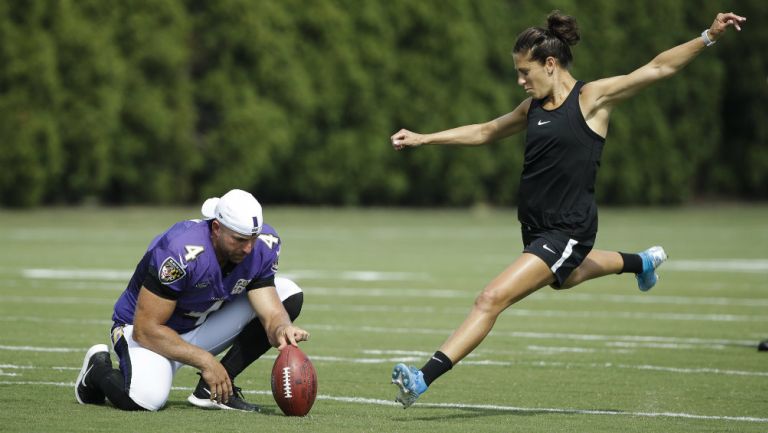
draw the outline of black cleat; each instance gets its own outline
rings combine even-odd
[[[81,404],[104,404],[105,400],[105,395],[100,389],[87,385],[87,379],[89,374],[94,366],[100,364],[111,367],[112,365],[108,347],[104,344],[98,344],[91,347],[87,352],[84,359],[83,364],[75,384],[75,394],[77,401]]]
[[[758,346],[758,351],[768,351],[768,340],[763,340],[765,341],[760,342]]]
[[[201,379],[193,393],[186,399],[195,406],[206,409],[238,410],[248,412],[260,412],[261,408],[257,405],[249,403],[244,400],[241,388],[233,386],[234,394],[229,397],[228,401],[224,403],[211,399],[210,391],[205,381]]]

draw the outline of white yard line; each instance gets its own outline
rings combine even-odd
[[[0,316],[0,321],[5,321],[14,323],[17,322],[45,323],[54,324],[63,324],[86,325],[95,325],[107,327],[111,327],[114,321],[107,319],[82,319],[60,318],[55,318],[35,316]]]
[[[467,366],[526,366],[564,368],[616,368],[633,370],[661,371],[670,373],[693,374],[712,374],[738,376],[768,377],[768,371],[752,371],[689,367],[687,368],[650,365],[634,365],[619,363],[591,363],[540,361],[504,361],[484,359],[479,359],[479,355],[472,354],[460,364]],[[317,363],[327,362],[332,363],[367,364],[420,363],[430,355],[426,352],[420,352],[396,350],[363,350],[362,354],[379,356],[350,357],[314,355],[310,358]],[[86,348],[65,348],[18,346],[0,346],[0,350],[17,351],[52,352],[60,353],[69,352],[85,353]],[[533,352],[544,352],[551,351],[559,353],[571,353],[596,352],[593,348],[566,347],[529,346],[526,348]],[[19,370],[30,369],[79,370],[79,367],[64,366],[44,367],[39,367],[27,365],[0,364],[0,369]],[[274,361],[276,354],[262,355],[263,360]],[[499,352],[484,349],[483,354],[498,354]]]
[[[505,412],[532,413],[546,413],[572,415],[623,416],[632,417],[671,418],[718,421],[768,423],[768,418],[749,416],[709,415],[674,412],[653,412],[587,409],[539,407],[524,407],[497,405],[450,403],[437,403],[419,402],[410,411],[418,411],[420,407],[429,408],[483,410]],[[319,394],[316,399],[322,401],[332,401],[345,403],[400,407],[400,405],[390,400],[370,398]],[[26,381],[0,381],[0,385],[39,386],[74,387],[74,382],[48,382]],[[243,391],[244,394],[263,395],[271,395],[271,391],[265,390],[255,390],[253,391]],[[172,389],[178,391],[193,391],[192,387],[173,387]]]
[[[677,349],[686,349],[695,348],[699,349],[714,348],[720,350],[729,346],[753,346],[757,343],[753,340],[661,336],[645,335],[623,335],[533,332],[515,331],[501,331],[495,330],[490,333],[495,336],[514,338],[540,340],[556,340],[604,342],[606,346],[625,348],[647,347]],[[314,323],[306,324],[302,326],[313,331],[348,332],[354,331],[366,333],[401,334],[448,335],[454,330],[447,328],[415,328],[360,326],[352,327],[340,325]],[[109,326],[112,322],[108,319],[85,319],[53,318],[34,316],[0,316],[0,322],[26,322],[41,323]]]
[[[536,310],[513,307],[506,310],[503,314],[507,316],[530,317],[589,318],[608,318],[654,320],[724,322],[768,322],[768,315],[762,314],[706,314],[671,312],[662,313],[648,312],[604,311],[590,311]],[[439,308],[428,306],[415,306],[409,305],[403,306],[381,305],[329,304],[322,304],[312,303],[303,307],[308,311],[323,311],[390,314],[388,313],[451,314],[463,316],[467,314],[467,307],[447,307]],[[310,288],[306,293],[312,293]]]
[[[625,305],[639,304],[644,305],[672,305],[689,306],[693,305],[749,307],[762,310],[768,307],[768,298],[743,298],[697,297],[639,295],[621,295],[578,293],[553,294],[539,292],[532,295],[527,301],[543,301],[556,300],[566,302],[576,301],[592,303],[599,302],[607,302]],[[462,291],[408,288],[330,288],[310,286],[302,286],[305,292],[314,296],[348,297],[359,298],[425,298],[429,299],[444,298],[461,298],[470,299],[477,294]],[[536,315],[544,317],[560,316],[567,317],[580,317],[598,315],[609,315],[608,317],[665,319],[673,320],[766,321],[765,315],[729,314],[660,313],[571,311],[564,312],[559,310],[533,310],[513,308],[504,313],[525,316]],[[113,303],[121,291],[114,288],[114,298],[75,297],[69,296],[0,295],[0,301],[8,303],[67,303],[100,304]],[[450,313],[460,311],[463,315],[467,311],[458,307],[437,309],[431,306],[419,305],[397,306],[375,305],[334,305],[314,303],[307,306],[319,310],[333,308],[357,309],[362,312],[390,312],[405,311],[431,313],[438,311]],[[66,288],[55,286],[61,290]],[[47,284],[46,288],[54,287]]]
[[[0,350],[17,351],[45,352],[65,353],[70,352],[81,352],[85,353],[82,348],[66,348],[46,347],[24,346],[18,346],[0,345]]]
[[[334,271],[326,270],[294,270],[280,273],[287,278],[296,279],[326,279],[356,281],[400,281],[429,280],[430,276],[425,273],[401,272],[390,272],[359,270]],[[103,269],[64,269],[30,268],[21,270],[21,277],[29,279],[81,280],[120,281],[126,282],[131,278],[133,271],[129,270]]]
[[[676,337],[654,336],[595,334],[557,333],[512,331],[497,331],[493,330],[491,335],[517,338],[540,339],[551,339],[577,341],[621,342],[638,343],[654,343],[699,345],[704,347],[713,345],[738,346],[749,346],[757,344],[752,340],[710,339],[691,337]],[[357,326],[353,329],[358,332],[369,333],[402,334],[449,335],[454,329],[379,327],[370,326]],[[304,324],[305,329],[339,332],[347,332],[351,330],[349,326],[321,324]]]
[[[694,260],[671,260],[664,264],[662,270],[696,272],[736,272],[759,273],[768,273],[768,259],[716,259]]]
[[[30,269],[22,269],[21,273],[24,278],[31,279],[42,279],[47,280],[51,279],[60,280],[89,280],[112,281],[123,281],[127,282],[132,276],[132,271],[126,270],[96,269],[57,269],[34,268]]]
[[[80,304],[103,305],[114,305],[116,298],[103,299],[88,297],[68,297],[46,296],[26,296],[0,295],[0,302],[5,304],[10,303],[16,303],[55,304]]]
[[[297,269],[283,272],[282,275],[288,278],[299,279],[362,281],[368,282],[377,281],[427,281],[435,279],[430,274],[422,272],[402,272],[359,270],[325,270]],[[768,259],[718,259],[682,260],[672,259],[664,264],[662,271],[681,272],[730,272],[753,273],[768,273]],[[29,268],[21,270],[21,277],[28,279],[87,280],[114,281],[128,281],[132,273],[131,269],[91,269],[85,268],[75,269]],[[3,268],[3,272],[11,271]]]
[[[592,302],[607,302],[623,304],[646,304],[679,305],[687,306],[696,305],[727,306],[733,306],[763,308],[768,307],[768,297],[764,298],[735,298],[713,297],[671,296],[644,294],[639,293],[634,295],[581,293],[574,291],[570,291],[566,293],[538,292],[533,295],[543,300],[557,299],[567,302],[573,301]]]
[[[586,302],[608,302],[628,305],[635,304],[738,306],[756,308],[768,308],[768,298],[744,298],[673,296],[642,294],[581,293],[574,291],[555,293],[540,291],[530,297],[531,301],[554,300],[565,302],[577,301]],[[18,270],[3,269],[3,272],[14,273],[19,272],[22,279],[35,287],[45,288],[55,284],[57,289],[70,290],[82,290],[89,289],[114,291],[117,295],[131,276],[131,271],[110,269],[63,269],[31,268]],[[304,290],[316,296],[334,296],[368,298],[388,297],[393,298],[457,298],[472,299],[477,295],[475,291],[436,289],[427,289],[412,287],[327,287],[302,284]],[[432,279],[427,273],[388,272],[357,270],[334,271],[322,270],[293,270],[280,275],[299,280],[304,279],[325,279],[368,282],[396,282],[423,281]],[[665,264],[663,270],[687,270],[697,268],[708,271],[719,270],[751,272],[768,272],[768,259],[716,259],[712,260],[682,260]],[[678,315],[678,320],[765,321],[761,318],[753,319],[737,315],[709,315],[698,318],[694,316]],[[70,297],[66,298],[55,298],[67,303],[103,303],[91,298]],[[5,296],[0,299],[6,302],[23,302],[27,297]],[[121,284],[108,287],[90,284],[100,281],[117,281]],[[53,302],[52,298],[33,298],[32,302],[46,303]],[[42,286],[37,282],[55,280]],[[18,282],[11,281],[14,287],[20,287]]]

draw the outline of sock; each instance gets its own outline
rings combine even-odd
[[[625,253],[619,252],[624,262],[623,267],[619,274],[627,272],[638,274],[643,272],[643,260],[639,254],[629,253]]]
[[[222,359],[221,362],[232,380],[272,347],[260,320],[256,318],[245,326],[241,332],[235,339],[232,346]],[[301,292],[287,298],[283,303],[291,321],[294,321],[300,313],[303,303],[303,293]]]
[[[432,382],[452,368],[453,364],[451,360],[446,355],[440,351],[437,351],[427,362],[421,369],[426,385],[429,386]]]

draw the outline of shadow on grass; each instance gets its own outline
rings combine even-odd
[[[525,411],[518,411],[518,412],[507,410],[479,408],[461,408],[457,410],[455,408],[456,413],[450,414],[445,414],[429,416],[417,416],[419,417],[404,416],[393,419],[395,421],[404,421],[411,422],[415,420],[422,421],[450,420],[467,419],[496,416],[522,415],[529,416],[548,413],[544,411],[537,412]],[[419,408],[414,408],[419,411],[430,410],[439,410],[444,412],[448,408],[438,407],[423,407]],[[415,411],[412,407],[409,411]]]
[[[214,413],[216,412],[225,413],[232,413],[251,414],[248,412],[231,410],[207,409],[200,408],[193,405],[184,400],[177,400],[173,401],[169,400],[161,410],[178,410],[182,411],[189,410]],[[260,409],[257,415],[276,416],[284,416],[281,410],[275,405],[260,405],[259,403]]]
[[[428,406],[424,405],[417,408],[418,411],[431,410],[442,410],[451,409],[457,412],[450,414],[445,414],[430,416],[403,416],[391,419],[394,421],[406,422],[421,421],[464,420],[483,417],[502,416],[508,417],[511,415],[516,416],[559,415],[583,415],[587,412],[593,412],[593,411],[575,410],[522,409],[507,408],[503,409],[475,407],[456,407]],[[597,412],[609,414],[622,414],[624,411],[613,409],[595,409],[594,412]]]

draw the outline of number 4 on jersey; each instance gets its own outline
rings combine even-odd
[[[193,245],[187,245],[184,247],[186,253],[184,257],[184,260],[188,262],[189,261],[193,260],[204,251],[204,247],[203,246]]]
[[[268,248],[273,249],[274,245],[278,243],[279,243],[279,238],[271,234],[263,234],[258,237],[258,239],[264,242],[268,247]]]

